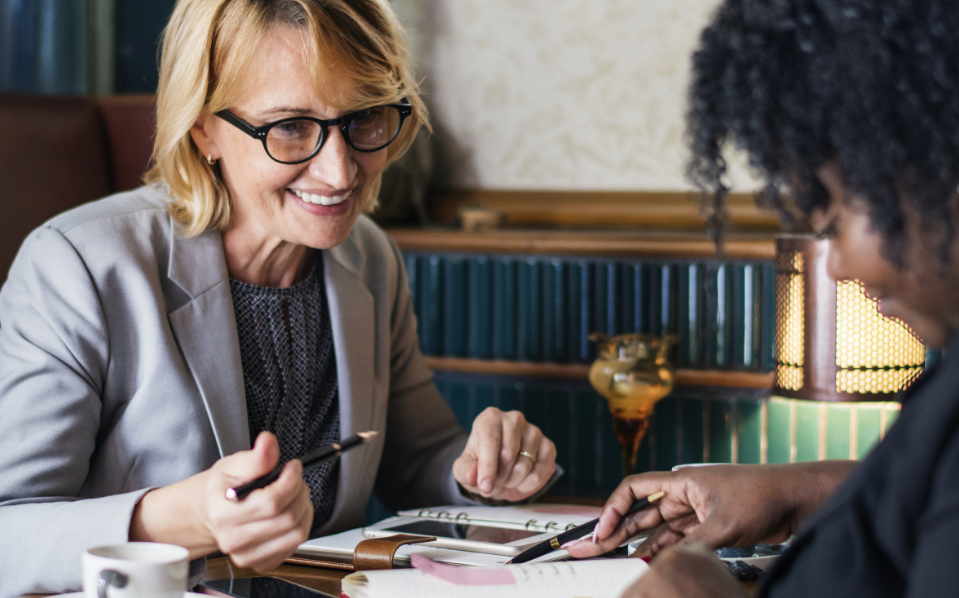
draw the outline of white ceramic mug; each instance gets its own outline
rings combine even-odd
[[[187,549],[175,545],[145,542],[131,542],[122,544],[102,546],[88,549],[83,556],[83,586],[85,598],[182,598],[187,589],[189,562],[189,553]]]

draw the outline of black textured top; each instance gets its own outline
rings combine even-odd
[[[883,598],[956,596],[959,585],[959,464],[959,334],[955,334],[941,359],[900,396],[903,410],[885,437],[818,511],[810,517],[778,562],[764,576],[763,585],[757,595],[761,598],[841,598],[858,597]]]
[[[234,280],[230,280],[236,314],[251,440],[264,430],[274,433],[279,440],[281,464],[340,439],[340,420],[338,404],[338,383],[331,325],[323,278],[322,256],[317,251],[311,272],[304,281],[287,288],[260,287]],[[339,461],[330,461],[304,474],[314,508],[313,530],[329,520],[337,493]]]

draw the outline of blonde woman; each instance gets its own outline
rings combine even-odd
[[[0,294],[0,514],[0,596],[79,589],[81,552],[89,546],[139,539],[185,545],[195,559],[220,550],[239,564],[263,570],[277,566],[305,538],[361,525],[373,490],[390,508],[468,501],[472,497],[519,501],[541,490],[554,472],[555,448],[522,414],[487,410],[466,435],[438,393],[417,347],[416,326],[402,260],[394,245],[363,213],[372,208],[383,169],[404,151],[427,116],[408,71],[400,29],[387,4],[372,0],[180,0],[164,35],[153,170],[148,175],[148,186],[80,207],[51,220],[27,238]],[[365,429],[381,432],[377,440],[305,475],[296,456]],[[281,478],[237,504],[224,499],[226,489],[266,473],[286,462]]]

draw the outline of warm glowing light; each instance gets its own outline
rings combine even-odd
[[[856,393],[896,393],[908,386],[922,370],[925,359],[925,348],[914,332],[901,320],[885,317],[879,312],[877,302],[866,295],[862,283],[855,280],[837,282],[836,291],[836,364],[839,369],[836,375],[836,389],[841,392]]]
[[[800,390],[803,385],[803,368],[795,366],[781,364],[777,364],[775,370],[775,386],[789,390]]]
[[[805,295],[803,254],[797,251],[783,253],[777,256],[775,284],[776,308],[776,331],[774,360],[776,364],[775,374],[776,378],[775,386],[785,389],[797,391],[803,388]]]

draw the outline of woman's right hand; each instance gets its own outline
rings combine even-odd
[[[221,552],[228,555],[237,565],[263,571],[275,568],[294,552],[297,546],[307,540],[313,517],[313,508],[308,488],[302,478],[302,462],[294,459],[286,464],[281,475],[275,482],[250,494],[243,501],[231,502],[225,498],[226,491],[272,471],[279,459],[279,447],[275,436],[269,433],[260,433],[252,450],[240,452],[217,461],[213,466],[207,479],[205,515],[207,528]]]
[[[854,466],[855,462],[827,461],[784,465],[711,465],[707,467],[686,467],[673,472],[652,472],[626,478],[608,499],[596,528],[594,541],[580,541],[566,548],[575,558],[585,558],[608,552],[642,531],[655,530],[637,550],[637,556],[653,556],[665,547],[675,544],[701,543],[711,548],[730,546],[746,546],[761,542],[774,543],[786,541],[805,517],[822,503]],[[636,499],[664,491],[666,495],[652,506],[623,519],[623,515]]]
[[[272,434],[264,432],[258,436],[253,448],[220,459],[209,469],[180,482],[148,492],[138,505],[131,524],[130,539],[173,543],[188,547],[192,559],[218,550],[229,556],[235,564],[262,572],[275,568],[294,552],[297,546],[308,538],[313,518],[313,510],[308,488],[302,478],[302,463],[293,459],[284,466],[281,476],[267,487],[252,492],[243,501],[231,502],[225,498],[226,490],[254,479],[271,471],[278,464],[279,450],[277,440]]]

